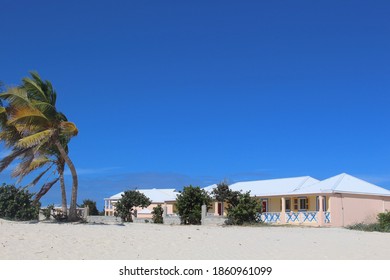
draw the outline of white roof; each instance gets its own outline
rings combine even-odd
[[[206,192],[211,193],[213,189],[217,187],[217,184],[213,184],[213,185],[208,186],[204,188],[203,188]]]
[[[150,199],[151,199],[152,203],[162,203],[166,201],[172,201],[176,200],[176,199],[177,194],[180,194],[174,189],[158,189],[154,188],[152,189],[138,189],[137,191],[141,192],[142,193]],[[121,199],[124,192],[121,192],[110,197],[109,199],[113,200],[117,199]]]
[[[301,188],[314,184],[320,181],[309,176],[304,176],[302,177],[297,177],[276,179],[262,180],[256,181],[238,182],[233,184],[228,187],[234,191],[241,191],[246,192],[250,191],[251,196],[271,196],[287,194],[291,194],[298,190]]]
[[[343,173],[324,180],[312,185],[304,187],[297,191],[296,193],[302,194],[317,193],[345,193],[360,194],[373,195],[390,196],[390,191],[381,187],[375,185],[345,173]]]

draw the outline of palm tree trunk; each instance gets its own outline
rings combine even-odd
[[[62,198],[62,209],[63,213],[67,215],[67,202],[66,193],[65,184],[63,168],[60,171],[59,169],[60,182]]]
[[[62,157],[68,166],[71,172],[72,176],[72,182],[73,180],[72,188],[71,199],[69,211],[69,215],[68,217],[69,221],[75,221],[78,219],[77,214],[77,201],[78,181],[77,173],[73,163],[62,146],[58,139],[55,140],[55,145],[56,145]]]

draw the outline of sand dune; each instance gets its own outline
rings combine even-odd
[[[385,233],[352,231],[340,228],[267,227],[231,227],[209,226],[179,226],[148,224],[105,225],[79,224],[34,223],[16,222],[0,220],[0,259],[7,260],[44,260],[48,259],[63,260],[121,260],[125,259],[138,260],[189,260],[193,259],[200,260],[243,260],[254,259],[285,260],[289,259],[302,260],[329,260],[381,259],[390,260],[390,233]]]

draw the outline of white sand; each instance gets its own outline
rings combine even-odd
[[[223,260],[227,259],[234,260],[260,259],[279,260],[293,259],[298,260],[349,259],[390,259],[390,233],[364,232],[354,231],[338,228],[267,227],[230,227],[208,226],[177,226],[146,224],[106,225],[37,223],[33,224],[0,220],[0,259],[7,260],[43,260],[47,259],[72,260],[109,260],[137,259],[144,260],[170,260],[174,259],[185,260]]]

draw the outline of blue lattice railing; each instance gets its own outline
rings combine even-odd
[[[319,223],[319,212],[317,211],[305,211],[301,212],[286,212],[285,215],[285,219],[286,223]],[[256,219],[258,222],[271,223],[276,223],[281,222],[281,213],[279,212],[263,212],[265,213],[258,214]],[[330,223],[331,221],[331,213],[329,212],[324,212],[324,222],[326,223]]]
[[[257,217],[257,221],[267,223],[274,223],[281,222],[280,215],[281,217],[281,213],[279,212],[263,212],[265,213],[258,214]]]

